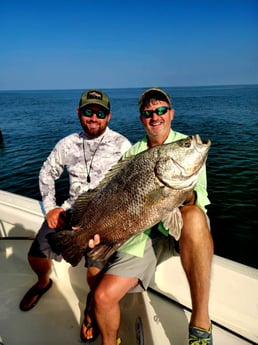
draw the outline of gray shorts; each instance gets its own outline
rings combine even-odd
[[[46,219],[42,224],[33,242],[29,251],[28,255],[35,257],[52,259],[59,262],[63,259],[62,255],[55,253],[52,249],[48,241],[48,237],[52,234],[64,229],[57,229],[49,228]],[[65,223],[64,228],[65,229],[67,230],[72,229],[72,209],[68,209],[65,213],[64,219]]]
[[[175,239],[171,236],[166,236],[162,234],[157,230],[153,230],[151,233],[151,237],[148,236],[143,257],[139,257],[126,253],[118,251],[110,258],[108,263],[101,261],[93,261],[88,257],[86,261],[86,267],[94,266],[104,270],[105,274],[110,274],[125,277],[136,277],[139,281],[138,285],[128,292],[140,292],[147,289],[157,265],[174,255],[179,255],[175,248]]]
[[[50,246],[49,242],[48,241],[48,235],[49,235],[56,232],[56,229],[49,228],[47,222],[48,221],[44,221],[35,238],[30,248],[28,255],[31,256],[35,257],[44,258],[54,259],[54,260],[59,262],[62,260],[62,256],[55,253]]]
[[[139,279],[139,284],[128,292],[140,292],[146,290],[155,272],[156,266],[167,259],[172,256],[179,255],[179,244],[171,235],[167,236],[164,235],[158,230],[153,229],[147,240],[143,257],[139,257],[126,253],[118,251],[109,259],[109,262],[97,261],[92,260],[91,258],[86,256],[86,267],[97,267],[104,270],[105,274],[111,274],[123,277],[135,277]],[[210,222],[208,217],[206,214],[206,218],[209,229],[210,227]]]

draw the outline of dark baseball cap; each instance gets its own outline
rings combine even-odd
[[[79,108],[82,108],[88,105],[92,104],[99,105],[108,110],[109,112],[110,110],[110,103],[109,98],[107,94],[99,90],[95,89],[90,89],[90,90],[83,92],[81,96],[79,104]]]

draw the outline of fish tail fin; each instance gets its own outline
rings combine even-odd
[[[114,245],[114,243],[110,244],[105,243],[101,243],[95,247],[89,252],[86,254],[95,260],[106,260],[114,253],[115,253],[120,246],[119,244]]]
[[[65,230],[52,234],[48,238],[49,243],[53,251],[59,255],[60,253],[64,259],[65,260],[73,266],[77,266],[80,261],[81,260],[84,253],[85,249],[77,243],[75,235],[75,231],[68,230]]]

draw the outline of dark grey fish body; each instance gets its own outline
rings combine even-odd
[[[65,260],[76,266],[81,259],[90,239],[96,234],[100,234],[101,243],[93,249],[90,255],[97,259],[106,259],[131,237],[145,230],[163,220],[168,228],[172,226],[181,226],[178,208],[183,202],[188,194],[194,187],[197,181],[199,173],[207,158],[210,142],[203,143],[198,135],[171,143],[154,147],[138,154],[120,163],[111,171],[112,177],[102,183],[95,191],[82,194],[76,201],[74,209],[74,222],[79,226],[78,230],[72,231],[62,231],[53,235],[51,241],[55,249],[62,254]],[[173,220],[168,216],[176,210]]]

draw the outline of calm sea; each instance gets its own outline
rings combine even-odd
[[[212,144],[207,163],[208,185],[209,196],[212,203],[208,210],[211,221],[216,254],[254,267],[258,266],[257,250],[258,244],[258,227],[257,212],[258,180],[257,176],[258,166],[258,85],[237,85],[231,86],[165,88],[172,97],[175,110],[174,129],[187,134],[194,134],[199,133],[203,139],[210,139]],[[40,199],[38,184],[38,174],[42,164],[57,141],[68,134],[80,130],[80,126],[77,116],[76,111],[80,95],[83,90],[50,90],[46,91],[0,91],[0,126],[4,140],[4,146],[0,148],[0,189],[30,197]],[[145,134],[138,118],[137,100],[143,89],[135,88],[129,89],[110,89],[104,90],[110,95],[113,115],[110,125],[112,129],[117,130],[129,138],[133,143],[138,140]],[[67,177],[65,173],[63,178],[56,184],[61,200],[67,195]]]

